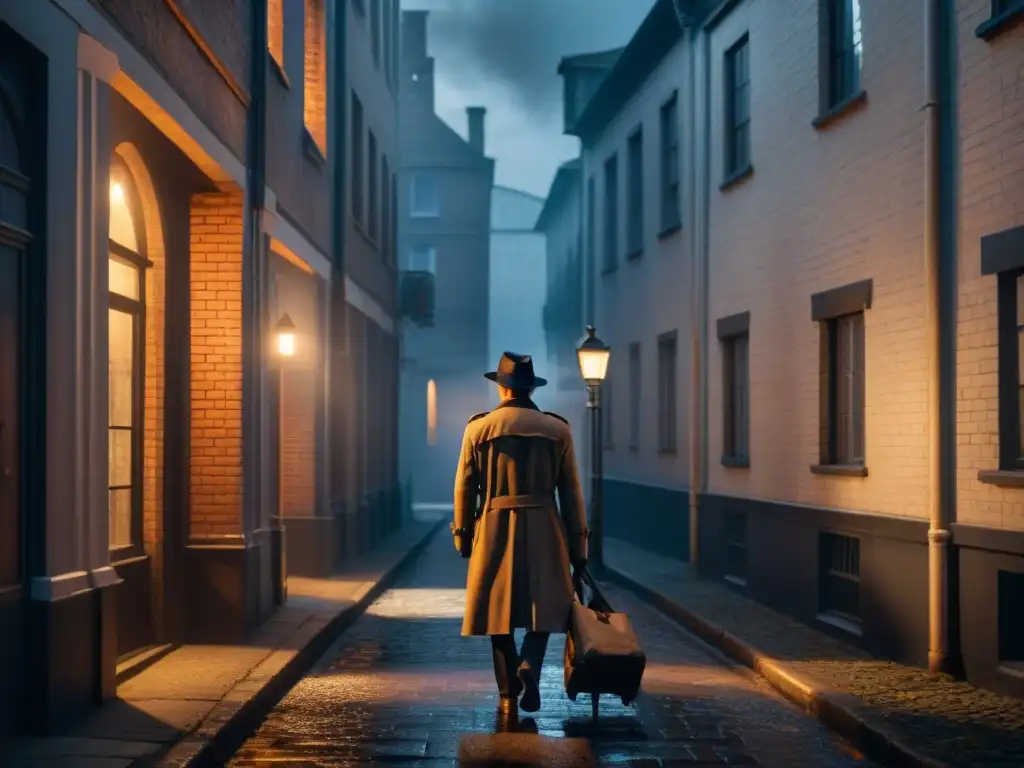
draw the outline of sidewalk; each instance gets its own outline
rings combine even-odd
[[[717,582],[697,576],[687,564],[654,554],[615,540],[606,541],[606,576],[627,586],[717,648],[763,675],[771,684],[880,762],[903,766],[1024,766],[1024,701],[1007,698],[945,676],[932,676],[925,670],[876,659],[855,648],[744,597]]]
[[[288,604],[261,626],[245,646],[182,646],[118,687],[119,699],[96,711],[63,736],[18,741],[4,763],[19,768],[115,768],[154,766],[181,768],[194,765],[223,765],[223,760],[330,645],[337,636],[389,585],[400,569],[420,552],[440,526],[440,522],[411,522],[343,572],[329,579],[289,578]]]

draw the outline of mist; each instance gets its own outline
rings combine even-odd
[[[464,136],[466,105],[487,106],[487,153],[497,160],[497,183],[544,196],[558,164],[577,155],[578,140],[562,135],[562,104],[561,79],[556,72],[559,60],[564,56],[625,46],[652,5],[654,0],[408,0],[402,8],[431,10],[428,23],[428,48],[436,63],[437,113]]]

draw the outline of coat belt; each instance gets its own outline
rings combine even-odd
[[[538,508],[547,508],[555,505],[554,495],[527,494],[521,495],[497,496],[488,500],[485,505],[485,510],[525,509]]]

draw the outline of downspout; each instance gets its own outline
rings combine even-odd
[[[931,672],[948,672],[950,659],[949,606],[950,523],[955,502],[955,483],[950,482],[955,475],[955,257],[955,227],[951,233],[951,224],[955,219],[954,179],[951,164],[945,162],[952,148],[951,97],[953,77],[951,49],[947,26],[950,0],[924,0],[925,93],[924,182],[924,248],[926,304],[926,337],[928,364],[929,506],[929,636],[928,665]]]

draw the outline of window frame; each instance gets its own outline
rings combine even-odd
[[[660,162],[661,198],[660,220],[662,236],[681,226],[680,172],[679,146],[678,91],[673,91],[671,96],[660,106],[659,116],[661,151]]]
[[[381,215],[380,236],[380,253],[386,264],[391,262],[391,251],[394,246],[391,239],[392,232],[391,219],[394,214],[391,207],[391,190],[390,165],[386,154],[381,153],[380,184]]]
[[[303,122],[306,133],[314,146],[306,148],[316,150],[319,155],[316,159],[322,163],[326,160],[330,127],[329,113],[328,36],[327,0],[304,0],[303,73]],[[310,74],[314,67],[317,73],[317,87],[312,86]],[[311,61],[311,40],[316,42],[315,62]],[[314,97],[316,102],[313,106],[313,115],[310,114],[310,104]]]
[[[865,397],[866,363],[864,359],[866,352],[865,320],[863,311],[843,314],[820,322],[820,337],[824,350],[821,357],[822,383],[827,386],[826,401],[824,411],[827,415],[827,424],[823,430],[820,451],[820,467],[866,467],[866,408]],[[842,394],[844,386],[849,389],[851,427],[845,440],[841,440]],[[842,353],[849,348],[849,368],[843,368]],[[858,356],[861,364],[859,387],[856,381]]]
[[[352,170],[350,179],[351,195],[351,215],[357,222],[362,223],[366,212],[366,206],[364,184],[364,151],[365,117],[362,103],[354,89],[351,94],[352,113],[350,127]]]
[[[367,217],[366,226],[369,237],[376,243],[380,244],[380,212],[379,167],[378,146],[376,136],[372,130],[367,130]]]
[[[749,170],[752,164],[751,125],[752,121],[751,112],[750,40],[749,33],[744,33],[725,51],[723,67],[724,85],[724,174],[727,181],[743,175]],[[743,106],[744,116],[740,118],[737,107],[741,102]],[[736,138],[741,129],[745,129],[742,142]],[[743,100],[739,100],[739,92],[743,90]],[[742,71],[738,65],[740,61],[743,65]],[[741,70],[743,79],[739,80]]]
[[[863,32],[862,27],[863,21],[862,16],[855,19],[853,5],[860,0],[819,0],[819,30],[821,47],[819,69],[820,113],[825,115],[841,109],[850,102],[855,101],[862,92],[862,55],[858,56],[858,47],[862,52]]]
[[[437,263],[437,249],[435,245],[431,244],[415,244],[409,248],[408,263],[408,271],[413,272],[426,272],[436,277]],[[420,269],[418,264],[419,258],[423,253],[427,255],[427,269]]]
[[[676,454],[678,450],[678,370],[678,334],[675,330],[657,335],[657,370],[658,454],[669,455]]]
[[[645,237],[644,216],[644,133],[642,123],[633,130],[627,140],[626,162],[627,166],[627,186],[626,237],[627,241],[626,260],[637,258],[643,254]]]
[[[726,467],[745,468],[750,465],[750,312],[742,312],[718,320],[718,333],[722,356],[722,450],[721,463]],[[737,407],[737,355],[742,347],[743,353],[742,380],[743,408]],[[737,433],[738,428],[742,433],[742,438]]]
[[[436,218],[440,217],[441,201],[440,203],[441,193],[440,183],[436,175],[430,173],[414,172],[410,179],[410,207],[409,214],[411,218]],[[433,202],[431,206],[420,207],[417,203],[421,202],[420,197],[417,193],[417,182],[428,182],[432,185],[434,193],[431,197]]]
[[[997,276],[997,335],[999,422],[999,470],[1004,471],[1024,471],[1024,452],[1022,442],[1021,418],[1022,414],[1021,393],[1024,389],[1020,368],[1021,364],[1020,343],[1021,336],[1024,332],[1024,307],[1018,305],[1021,296],[1017,281],[1024,281],[1024,267],[999,272]]]
[[[634,452],[639,451],[641,427],[642,378],[642,351],[640,342],[632,342],[629,346],[629,441],[628,448]]]
[[[604,193],[604,222],[602,256],[602,273],[606,274],[614,271],[618,264],[619,233],[618,210],[619,189],[618,166],[618,152],[613,152],[605,161],[603,165]]]

